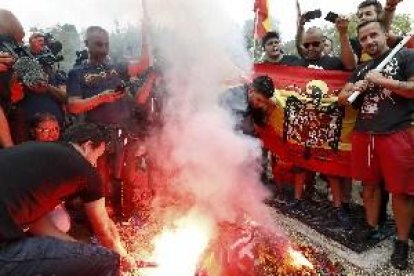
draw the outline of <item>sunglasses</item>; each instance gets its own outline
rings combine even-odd
[[[303,47],[305,48],[309,48],[311,46],[314,48],[320,47],[321,43],[322,42],[314,41],[316,42],[303,43]]]

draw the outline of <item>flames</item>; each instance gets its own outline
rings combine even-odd
[[[160,234],[153,239],[154,250],[150,259],[158,265],[154,268],[143,269],[139,275],[152,276],[169,276],[173,275],[188,276],[195,276],[198,266],[200,260],[214,234],[214,225],[210,219],[199,212],[195,211],[180,219],[174,223],[174,227],[167,229],[163,229]]]
[[[313,264],[299,251],[292,249],[294,248],[289,248],[287,251],[287,257],[290,264],[294,267],[300,269],[305,267],[306,268],[313,269]]]

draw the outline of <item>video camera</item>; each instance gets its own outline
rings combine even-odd
[[[48,65],[50,66],[57,62],[63,61],[64,57],[59,53],[61,52],[63,47],[61,42],[55,39],[53,35],[50,33],[45,33],[44,36],[45,46],[41,53],[37,55],[35,55],[35,57],[39,62],[40,64],[44,65]]]
[[[76,55],[75,66],[78,66],[83,64],[88,58],[88,52],[85,48],[84,50],[78,51],[76,51]]]
[[[27,48],[23,46],[18,44],[14,39],[8,36],[4,35],[0,35],[0,52],[4,52],[8,53],[15,58],[16,62],[13,66],[13,70],[22,81],[25,84],[29,86],[35,85],[37,82],[47,81],[47,76],[44,72],[40,63],[30,52]]]

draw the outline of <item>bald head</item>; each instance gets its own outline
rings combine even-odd
[[[317,60],[321,58],[323,54],[324,44],[324,39],[325,41],[324,35],[321,29],[316,27],[311,27],[304,33],[302,41],[302,49],[305,59],[310,60]]]
[[[7,10],[1,9],[0,10],[0,34],[7,35],[14,39],[18,43],[22,42],[23,39],[25,34],[22,26],[18,19],[14,16],[14,14]]]
[[[104,61],[108,55],[109,47],[109,39],[108,32],[104,29],[98,26],[92,26],[88,27],[86,31],[85,44],[88,49],[89,54],[89,58],[91,61],[100,63]]]

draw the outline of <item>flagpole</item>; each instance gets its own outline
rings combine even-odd
[[[258,29],[259,13],[259,9],[256,9],[255,14],[254,30],[253,35],[253,57],[255,61],[256,59],[256,38]]]

